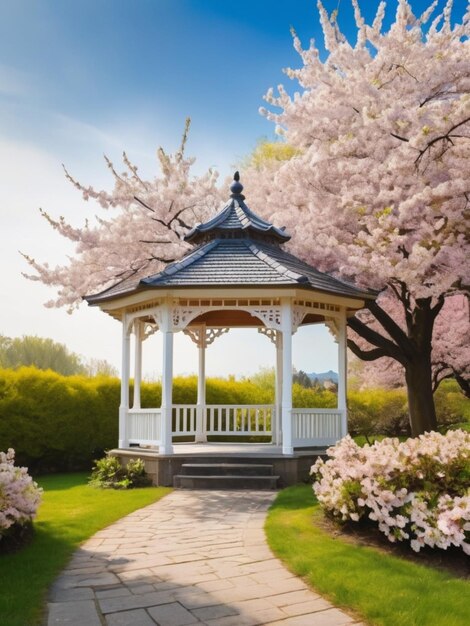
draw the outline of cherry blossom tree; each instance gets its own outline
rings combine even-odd
[[[114,188],[110,193],[81,185],[66,170],[66,176],[82,194],[85,200],[96,200],[101,208],[113,214],[108,219],[97,215],[92,223],[87,219],[83,227],[75,227],[66,222],[63,217],[56,219],[44,211],[40,212],[53,228],[75,245],[75,254],[65,265],[52,268],[46,263],[41,263],[23,254],[35,273],[25,277],[57,288],[58,298],[47,303],[46,306],[66,306],[70,311],[79,306],[84,295],[97,293],[124,280],[139,279],[159,271],[168,263],[182,256],[192,247],[183,241],[183,236],[195,222],[202,221],[211,216],[219,205],[221,197],[216,185],[218,174],[211,170],[199,177],[191,177],[190,172],[195,159],[184,156],[190,122],[188,118],[180,148],[174,155],[169,155],[161,148],[157,152],[161,173],[152,180],[144,180],[125,152],[122,158],[127,171],[119,175],[111,161],[105,157],[107,165],[114,177]]]
[[[469,253],[466,219],[469,215],[470,181],[468,174],[470,151],[470,6],[459,24],[451,25],[451,0],[440,15],[433,17],[436,1],[419,17],[414,16],[408,0],[399,0],[396,17],[388,31],[382,32],[385,4],[380,3],[372,25],[366,24],[356,0],[352,0],[358,32],[356,44],[351,44],[341,33],[334,15],[329,17],[321,1],[318,5],[328,57],[323,60],[314,42],[305,50],[294,32],[294,45],[303,63],[300,69],[286,69],[287,75],[298,82],[302,91],[292,98],[281,85],[276,97],[270,89],[266,98],[272,109],[262,111],[299,154],[279,167],[269,194],[266,212],[276,222],[285,224],[290,231],[295,252],[319,268],[383,291],[385,295],[369,305],[366,316],[374,316],[375,328],[359,314],[349,320],[349,328],[368,343],[365,348],[351,338],[348,345],[358,357],[370,361],[387,356],[404,367],[413,435],[437,427],[432,392],[431,346],[435,322],[448,295],[465,292]],[[381,304],[393,297],[402,310],[403,326]]]

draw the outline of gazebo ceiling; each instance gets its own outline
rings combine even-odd
[[[238,328],[249,327],[263,327],[264,325],[260,319],[251,315],[249,312],[241,310],[218,310],[205,313],[194,319],[188,326],[199,326],[203,324],[208,327],[214,328],[217,327]],[[319,323],[324,321],[324,316],[313,314],[307,314],[303,320],[303,324]]]
[[[341,297],[361,301],[375,299],[377,295],[375,291],[361,289],[350,283],[321,272],[284,250],[280,245],[290,239],[288,234],[253,213],[244,202],[243,189],[237,172],[231,187],[231,196],[229,201],[217,215],[206,223],[195,226],[186,236],[186,240],[196,245],[195,249],[176,262],[169,264],[159,273],[140,279],[128,279],[98,294],[85,297],[90,305],[98,305],[118,301],[135,294],[142,296],[148,294],[149,300],[158,297],[158,291],[175,293],[196,288],[201,297],[215,289],[235,292],[240,289],[252,289],[256,298],[256,291],[269,289],[272,296],[281,297],[288,287],[303,292],[315,292],[334,297]],[[257,325],[251,316],[250,325],[244,315],[238,315],[240,326]],[[211,323],[222,325],[221,316],[211,315]],[[236,317],[235,312],[224,311],[224,316]]]

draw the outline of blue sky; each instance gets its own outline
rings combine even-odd
[[[43,309],[42,303],[53,295],[49,289],[20,277],[26,267],[18,253],[19,249],[52,264],[62,261],[70,249],[39,219],[39,206],[79,224],[90,209],[63,176],[61,162],[82,182],[109,189],[111,182],[102,159],[103,152],[117,162],[124,148],[145,174],[152,177],[156,165],[155,150],[160,145],[171,152],[178,145],[186,116],[193,118],[188,151],[197,158],[196,173],[215,166],[223,178],[230,173],[233,165],[251,151],[260,137],[274,137],[272,125],[257,113],[268,87],[290,83],[281,68],[298,65],[289,30],[293,25],[306,46],[310,37],[321,40],[315,0],[29,0],[0,0],[0,188],[2,192],[0,223],[2,277],[0,281],[0,333],[12,336],[31,334],[50,337],[87,356],[104,358],[119,364],[119,325],[98,311],[84,308],[70,317],[64,311]],[[331,339],[323,329],[297,341],[296,366],[309,370],[335,369],[336,354]],[[249,337],[243,350],[232,358],[231,372],[248,373],[273,361],[261,338]],[[209,373],[228,373],[226,353],[243,340],[230,334],[214,344]],[[354,32],[350,2],[341,0],[339,20],[348,37]],[[193,355],[181,344],[176,366],[182,372],[194,369]],[[366,18],[374,12],[377,0],[361,0]],[[397,1],[388,2],[387,24],[392,20]],[[415,0],[412,4],[419,14],[429,3]],[[456,0],[456,14],[461,16],[466,1]],[[337,7],[339,0],[324,0],[329,11]],[[158,358],[148,368],[159,370]]]

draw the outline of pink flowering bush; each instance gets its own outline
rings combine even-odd
[[[418,552],[423,546],[444,549],[455,545],[470,555],[470,433],[460,430],[455,430],[442,435],[434,431],[402,442],[395,438],[389,438],[361,448],[348,436],[327,450],[329,460],[320,459],[312,466],[311,473],[315,479],[313,489],[324,510],[335,519],[342,521],[368,519],[372,520],[391,542],[409,540],[412,549]]]
[[[0,451],[0,541],[4,535],[6,535],[8,530],[15,526],[22,526],[32,521],[36,514],[41,498],[42,491],[32,479],[25,467],[18,467],[14,465],[14,450],[10,448],[6,453]]]

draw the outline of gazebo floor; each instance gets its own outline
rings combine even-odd
[[[317,458],[325,454],[325,448],[296,449],[293,455],[287,456],[282,454],[282,447],[269,444],[233,443],[218,443],[173,443],[173,455],[162,455],[156,449],[135,447],[111,450],[110,454],[119,458],[125,464],[128,460],[140,458],[144,461],[147,472],[152,479],[153,484],[159,486],[172,486],[177,482],[173,479],[185,471],[183,466],[188,464],[197,465],[239,464],[248,465],[271,465],[273,475],[279,476],[278,486],[283,487],[302,482],[308,482],[310,468]]]

